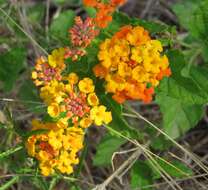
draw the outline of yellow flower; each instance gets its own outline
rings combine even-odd
[[[141,50],[138,48],[134,47],[133,49],[132,47],[131,54],[132,52],[131,58],[132,60],[138,62],[136,63],[141,63],[143,59],[141,54]]]
[[[32,79],[37,79],[38,77],[37,73],[38,72],[34,71],[32,73]]]
[[[89,105],[93,106],[97,106],[99,104],[99,100],[96,94],[94,93],[90,93],[88,96],[87,100],[88,100]]]
[[[106,112],[106,107],[102,105],[100,106],[96,106],[91,109],[90,114],[90,118],[94,121],[97,126],[101,126],[103,123],[107,124],[111,122],[112,121],[112,117],[111,112]]]
[[[84,78],[84,79],[80,81],[78,85],[81,92],[86,93],[86,94],[94,92],[95,87],[94,87],[92,79],[88,78]]]
[[[48,105],[48,110],[47,108],[48,114],[52,117],[58,117],[60,113],[60,106],[56,103],[52,103],[49,107]]]
[[[29,137],[27,141],[25,146],[26,146],[27,151],[28,149],[28,154],[31,156],[35,156],[35,152],[36,154],[35,149],[35,144],[37,140],[36,139],[34,136],[30,136],[32,137]]]
[[[43,150],[40,150],[37,154],[37,159],[42,162],[45,162],[50,160],[50,157],[49,153]]]
[[[57,127],[64,129],[68,127],[68,118],[62,118],[58,120],[57,123]]]
[[[41,162],[39,165],[39,166],[41,170],[41,174],[45,176],[48,176],[54,173],[54,170],[48,162]]]
[[[132,69],[128,66],[128,64],[124,62],[120,62],[118,66],[118,74],[123,77],[130,76],[131,76]]]
[[[66,135],[65,135],[62,137],[63,141],[63,147],[67,150],[71,149],[78,150],[82,149],[83,145],[84,132],[83,131],[81,128],[71,127],[66,129]]]
[[[62,142],[63,134],[64,130],[62,129],[60,129],[56,131],[51,130],[48,134],[48,135],[49,140],[48,141],[51,146],[56,150],[61,148],[62,146]]]
[[[65,52],[64,48],[61,48],[53,50],[51,55],[48,56],[48,61],[50,66],[54,68],[54,67],[61,66],[61,68],[64,64],[64,56]]]
[[[70,155],[67,151],[62,151],[60,157],[59,156],[59,161],[57,167],[58,171],[59,169],[61,173],[71,174],[73,172],[73,168],[71,164],[72,164],[72,161]]]
[[[92,124],[92,120],[90,118],[86,117],[82,119],[81,119],[80,123],[79,123],[82,128],[87,128]]]
[[[134,68],[132,72],[132,78],[137,81],[143,83],[148,81],[149,75],[147,72],[145,72],[144,68],[140,66],[138,66]]]
[[[67,79],[69,82],[69,83],[74,85],[75,84],[78,82],[79,78],[76,73],[70,73],[67,78]]]

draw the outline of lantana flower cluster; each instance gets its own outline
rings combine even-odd
[[[41,130],[45,131],[41,133],[35,133],[27,139],[26,144],[28,154],[38,160],[41,173],[46,176],[50,175],[56,172],[67,174],[71,174],[74,170],[74,166],[79,163],[79,153],[82,149],[84,145],[84,137],[88,127],[94,124],[98,126],[105,124],[109,124],[112,120],[112,116],[105,106],[101,104],[96,92],[95,86],[92,79],[88,77],[81,77],[75,73],[66,71],[65,59],[70,58],[76,63],[79,57],[86,55],[86,49],[98,35],[101,29],[105,28],[112,19],[112,15],[116,8],[124,3],[126,0],[111,0],[107,1],[95,0],[84,0],[85,5],[95,8],[97,12],[95,18],[91,18],[87,17],[84,21],[79,17],[75,17],[75,24],[69,31],[71,46],[69,47],[55,49],[48,57],[41,57],[37,59],[32,76],[35,85],[39,88],[40,96],[47,108],[47,113],[50,119],[42,121],[36,119],[32,121],[33,130]],[[167,56],[163,54],[163,49],[160,41],[151,39],[149,33],[142,27],[138,26],[134,27],[130,26],[124,26],[110,38],[100,44],[98,56],[99,63],[92,68],[95,76],[104,79],[104,83],[106,92],[113,94],[113,99],[119,103],[123,103],[127,100],[141,100],[147,103],[151,101],[154,93],[154,89],[162,78],[166,76],[170,76],[171,72]]]
[[[78,153],[83,147],[83,141],[86,129],[93,124],[100,126],[103,124],[108,124],[112,119],[111,112],[107,111],[105,106],[100,104],[100,102],[95,92],[95,87],[93,83],[93,80],[87,77],[80,79],[76,73],[69,73],[67,76],[62,74],[65,68],[64,58],[65,52],[64,48],[54,49],[49,58],[41,57],[36,61],[35,69],[32,73],[32,77],[35,85],[40,87],[40,95],[47,107],[48,114],[54,122],[46,122],[46,123],[36,120],[33,121],[33,130],[45,129],[47,132],[43,134],[33,135],[27,139],[26,145],[29,155],[35,157],[39,162],[39,166],[43,175],[47,176],[54,173],[56,171],[63,173],[69,174],[73,172],[73,165],[79,164]]]
[[[141,100],[147,103],[151,101],[154,93],[154,88],[158,85],[160,80],[165,76],[170,76],[171,72],[167,56],[162,54],[163,49],[160,41],[151,39],[150,35],[144,28],[139,26],[135,27],[129,26],[125,26],[120,29],[111,39],[106,39],[100,46],[100,50],[98,56],[100,63],[93,68],[94,72],[97,77],[105,79],[106,83],[105,86],[106,92],[113,94],[113,99],[117,101],[118,103],[122,103],[126,100]]]
[[[44,129],[49,130],[43,134],[33,135],[29,137],[26,143],[27,150],[29,155],[36,158],[39,162],[39,166],[43,175],[46,176],[53,174],[56,171],[67,174],[71,174],[73,171],[73,166],[79,163],[78,152],[83,148],[83,144],[84,132],[82,129],[75,126],[62,128],[56,123],[47,123],[41,122],[37,120],[33,120],[32,124],[33,130]]]

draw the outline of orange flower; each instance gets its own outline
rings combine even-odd
[[[172,74],[170,68],[166,68],[168,69],[162,70],[160,72],[157,76],[157,80],[161,80],[162,78],[166,76],[167,77],[168,77]]]
[[[83,0],[84,5],[86,6],[95,7],[97,4],[98,3],[97,0]]]
[[[124,103],[125,102],[127,98],[124,94],[124,92],[118,92],[112,96],[113,99],[120,104]]]
[[[108,71],[105,67],[100,64],[97,64],[93,69],[93,71],[96,77],[105,78],[108,72]]]
[[[94,18],[96,24],[99,28],[103,28],[107,27],[108,23],[112,21],[112,16],[104,13],[106,12],[101,10],[97,13],[95,20]]]
[[[119,6],[124,4],[126,1],[127,0],[111,0],[111,4],[115,6]]]
[[[123,27],[119,30],[121,31],[119,31],[114,35],[113,39],[120,39],[125,38],[127,34],[131,31],[132,27],[131,25],[127,25]]]

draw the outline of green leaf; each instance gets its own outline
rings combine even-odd
[[[189,75],[190,75],[189,77],[191,78],[201,91],[205,92],[208,98],[208,74],[207,76],[208,71],[208,67],[206,66],[194,66],[190,68]]]
[[[162,135],[160,135],[156,137],[151,137],[152,138],[151,143],[151,148],[155,149],[153,150],[158,150],[163,151],[169,149],[172,145],[172,143],[163,136],[165,135],[160,134]],[[155,132],[154,135],[155,136]]]
[[[176,50],[172,50],[174,51],[169,51],[168,55],[172,72],[172,76],[163,80],[157,90],[158,95],[160,94],[164,96],[164,95],[178,100],[179,101],[184,104],[194,105],[195,104],[200,105],[204,104],[208,101],[208,97],[206,93],[200,89],[198,85],[190,78],[189,78],[182,76],[181,72],[183,68],[187,65],[182,54],[178,51]]]
[[[166,172],[172,177],[180,178],[187,177],[193,175],[193,171],[188,167],[184,164],[179,161],[175,160],[166,162],[160,159],[156,159],[155,161],[157,161],[158,165]],[[158,179],[162,177],[161,176],[155,168],[149,163],[148,163],[151,168],[152,168],[154,175],[154,179]],[[156,165],[155,167],[157,167]]]
[[[118,150],[120,146],[126,142],[123,138],[118,138],[120,137],[113,136],[110,134],[106,134],[97,147],[97,151],[95,156],[93,160],[93,165],[96,166],[106,166],[110,164],[111,163],[111,159],[114,152]]]
[[[26,57],[26,53],[25,49],[19,48],[14,48],[9,51],[0,55],[0,81],[2,81],[4,85],[2,89],[8,92],[8,91],[12,90],[12,89],[20,74],[20,72],[23,68],[24,62]]]
[[[147,190],[151,190],[153,188],[141,188],[150,185],[153,183],[152,175],[152,171],[148,164],[143,161],[138,160],[133,166],[130,173],[131,177],[131,188],[132,190],[136,189],[140,189],[143,190],[143,189]]]
[[[19,181],[19,176],[14,176],[13,178],[8,181],[0,187],[0,190],[9,190],[11,186]]]
[[[177,15],[182,26],[188,30],[189,30],[192,35],[197,38],[201,40],[202,43],[208,45],[208,36],[207,38],[208,32],[208,0],[187,0],[185,1],[177,4],[173,6],[173,10],[176,14]]]
[[[22,85],[18,94],[18,96],[24,105],[31,111],[37,113],[43,113],[45,111],[45,107],[43,103],[42,103],[40,98],[39,97],[37,88],[35,86],[31,80],[26,80]]]
[[[163,80],[157,90],[156,101],[159,105],[163,116],[163,127],[165,131],[169,136],[173,138],[177,138],[184,134],[187,131],[196,125],[203,115],[203,106],[207,101],[208,95],[207,97],[206,91],[202,88],[202,84],[206,88],[207,85],[205,81],[203,84],[204,76],[192,78],[191,75],[187,78],[183,77],[181,73],[182,69],[187,65],[184,59],[182,54],[178,51],[173,50],[168,53],[168,54],[172,71],[172,75],[171,78]],[[192,75],[196,74],[196,72],[193,74],[192,68],[191,70]],[[201,76],[202,74],[197,73]]]
[[[59,14],[58,17],[53,20],[51,24],[50,29],[51,34],[57,38],[61,39],[62,40],[68,40],[68,29],[73,26],[74,22],[75,12],[71,10],[67,10]]]
[[[208,47],[208,0],[202,0],[201,3],[198,3],[199,5],[197,9],[195,11],[193,15],[194,17],[192,21],[192,25],[191,32],[193,35],[194,36],[200,39],[201,39],[202,43],[206,44]]]
[[[156,98],[156,102],[159,104],[161,111],[163,115],[163,127],[165,132],[172,138],[177,138],[181,136],[190,129],[196,126],[196,125],[203,115],[203,106],[199,105],[187,105],[176,99],[169,97],[168,96],[159,94]]]
[[[200,0],[186,0],[184,1],[173,5],[172,9],[177,16],[179,20],[180,23],[184,28],[189,29],[192,27],[192,23],[191,21],[194,17],[194,13],[198,6]]]

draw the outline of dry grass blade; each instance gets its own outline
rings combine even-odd
[[[154,152],[150,154],[151,151],[147,150],[144,146],[140,145],[137,141],[133,140],[128,137],[125,136],[119,132],[111,128],[112,127],[105,126],[108,130],[116,135],[117,135],[127,140],[135,145],[140,148],[140,150],[146,154],[152,161],[153,159],[153,163],[157,165],[158,168],[156,169],[160,168],[159,170],[163,172],[164,173],[166,174],[164,176],[160,171],[161,176],[168,182],[166,183],[170,183],[170,186],[173,188],[175,188],[170,182],[168,179],[169,178],[172,182],[173,183],[177,186],[178,189],[181,189],[180,186],[178,186],[175,182],[171,177],[172,176],[168,176],[170,175],[165,171],[164,170],[151,155],[152,154],[155,156]],[[182,172],[181,170],[174,166],[170,163],[167,161],[166,161],[158,156],[156,157],[158,157],[172,167],[177,168],[177,170]],[[102,185],[104,184],[105,186],[105,183],[104,183],[99,186],[96,187],[98,188],[94,190],[105,190],[101,188],[105,187]]]
[[[122,165],[107,178],[102,184],[98,185],[94,188],[92,189],[95,190],[105,190],[106,188],[113,179],[119,176],[119,174],[121,174],[126,168],[127,167],[133,162],[135,162],[142,153],[143,152],[139,149],[135,151]]]
[[[2,12],[4,16],[8,18],[15,26],[17,26],[18,29],[26,35],[24,36],[26,36],[30,39],[32,43],[36,45],[45,55],[48,55],[48,53],[35,39],[22,28],[16,21],[12,18],[0,7],[0,11]]]
[[[141,115],[139,113],[129,106],[126,106],[129,111],[133,113],[132,117],[136,118],[141,119],[147,123],[152,127],[158,131],[162,134],[174,144],[178,147],[185,153],[190,156],[190,157],[204,172],[208,173],[208,169],[207,168],[199,159],[186,149],[173,139],[163,131],[151,122]],[[131,114],[127,114],[130,116],[131,116]]]

